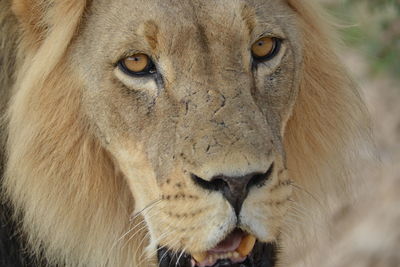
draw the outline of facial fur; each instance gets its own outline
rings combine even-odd
[[[66,1],[49,6],[38,0],[35,9],[24,0],[13,2],[13,11],[21,23],[20,64],[7,115],[7,149],[8,157],[4,186],[28,237],[32,251],[43,253],[51,263],[63,263],[68,266],[153,266],[157,246],[167,247],[176,252],[198,253],[213,248],[236,227],[256,236],[260,242],[279,242],[282,251],[279,262],[283,264],[293,256],[294,240],[306,241],[313,228],[304,226],[314,218],[305,216],[297,226],[290,222],[294,202],[317,214],[319,210],[307,195],[291,191],[301,187],[324,200],[326,191],[336,192],[346,181],[351,168],[348,164],[354,155],[346,152],[351,145],[360,145],[369,128],[362,101],[338,61],[330,45],[329,29],[318,14],[319,10],[311,4],[280,0],[224,0],[220,1],[166,0]],[[218,177],[243,177],[250,174],[266,174],[270,169],[272,174],[265,181],[249,188],[241,209],[236,210],[220,191],[204,189],[196,180],[209,185]],[[158,70],[153,76],[129,76],[118,67],[119,60],[138,53],[149,55]],[[281,39],[280,51],[268,61],[256,63],[252,57],[251,46],[263,36]]]
[[[109,1],[98,1],[74,47],[73,60],[86,87],[83,93],[85,110],[96,128],[105,148],[110,151],[127,179],[136,202],[137,211],[156,201],[148,212],[144,212],[154,245],[165,245],[177,250],[185,249],[191,252],[204,251],[213,247],[228,233],[238,226],[255,235],[264,242],[276,240],[291,192],[289,186],[277,186],[288,179],[285,175],[285,164],[282,136],[298,90],[298,74],[301,58],[301,43],[291,18],[293,11],[281,1],[268,2],[223,1],[208,3],[201,1],[144,1],[135,5],[129,5],[127,1],[119,1],[110,6]],[[233,209],[220,192],[209,192],[195,184],[190,178],[192,173],[208,182],[215,176],[222,175],[239,177],[251,173],[265,173],[272,163],[274,167],[273,176],[264,187],[251,189],[238,218]],[[121,72],[116,65],[117,60],[129,54],[138,52],[148,54],[155,62],[158,72],[155,77],[131,77]],[[278,55],[268,62],[254,66],[250,48],[255,41],[264,36],[281,38],[283,43]],[[98,29],[94,38],[92,29]],[[262,218],[256,214],[266,214]]]

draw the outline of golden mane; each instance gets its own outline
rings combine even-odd
[[[310,266],[312,259],[303,259],[311,243],[314,250],[318,246],[316,241],[322,241],[329,227],[330,215],[339,204],[353,198],[355,192],[353,179],[359,170],[361,161],[371,159],[370,149],[371,139],[370,121],[366,107],[355,84],[350,77],[347,70],[343,65],[337,55],[333,44],[339,44],[333,24],[329,24],[329,16],[320,6],[309,1],[287,1],[299,15],[299,24],[301,28],[304,42],[304,63],[299,95],[285,133],[285,143],[289,173],[296,184],[295,197],[300,206],[293,207],[293,216],[298,220],[298,216],[303,216],[303,220],[297,223],[289,222],[294,230],[290,232],[291,236],[285,245],[289,248],[286,252],[288,261],[302,259],[304,266]]]
[[[64,262],[68,266],[128,266],[128,262],[134,261],[135,266],[140,266],[146,235],[145,224],[141,217],[130,220],[134,205],[129,189],[112,158],[100,145],[94,135],[94,131],[81,111],[81,84],[74,73],[71,63],[64,60],[70,44],[77,32],[86,7],[86,1],[55,1],[52,6],[47,6],[43,0],[34,8],[37,22],[25,13],[33,11],[26,10],[23,1],[16,1],[13,10],[22,25],[21,40],[18,50],[22,55],[17,76],[7,114],[7,163],[3,186],[14,208],[34,254],[38,255],[43,251],[50,264]],[[348,180],[354,170],[354,160],[360,156],[355,148],[364,147],[369,137],[369,124],[365,108],[355,87],[336,55],[331,45],[331,30],[318,6],[308,1],[294,1],[287,1],[299,15],[298,20],[304,39],[304,61],[299,95],[285,134],[285,143],[287,155],[289,174],[300,189],[294,197],[312,216],[296,224],[288,220],[291,238],[283,237],[284,255],[287,261],[296,256],[295,251],[300,245],[303,252],[307,243],[304,236],[314,231],[315,223],[309,223],[322,214],[325,219],[329,214],[328,199],[338,193],[342,195],[351,189]],[[134,224],[135,238],[123,236]],[[288,244],[297,239],[295,248]]]

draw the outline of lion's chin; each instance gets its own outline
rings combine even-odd
[[[215,247],[205,252],[199,253],[195,253],[191,255],[184,253],[168,250],[168,248],[160,248],[158,251],[158,255],[159,267],[170,267],[174,266],[185,267],[275,267],[277,250],[275,243],[263,243],[256,240],[253,236],[246,233],[238,229],[236,229],[223,240]]]

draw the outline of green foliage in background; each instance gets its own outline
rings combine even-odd
[[[400,79],[400,0],[345,0],[339,1],[337,0],[333,1],[326,1],[328,6],[332,11],[334,15],[340,18],[346,25],[342,27],[343,36],[346,43],[355,47],[363,52],[371,62],[374,71],[386,71],[391,73]]]

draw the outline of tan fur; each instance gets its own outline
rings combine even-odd
[[[14,81],[15,77],[14,72],[15,72],[16,54],[15,52],[17,43],[17,35],[9,33],[17,32],[17,21],[15,17],[9,12],[10,3],[5,3],[0,10],[0,51],[8,51],[8,56],[0,55],[0,66],[2,66],[0,69],[0,149],[4,150],[3,147],[5,140],[5,126],[2,116],[5,112],[10,95],[10,91],[9,89],[12,85]],[[0,153],[0,173],[2,173],[3,163],[3,159],[4,153]]]
[[[387,174],[387,171],[376,176],[369,173],[370,177],[367,181],[371,183],[369,189],[363,191],[356,205],[346,204],[335,217],[332,232],[333,238],[324,242],[321,250],[312,251],[318,260],[317,266],[337,267],[356,266],[354,267],[373,266],[379,267],[394,266],[399,266],[400,262],[400,256],[398,252],[400,248],[400,231],[398,227],[400,220],[400,213],[398,207],[400,200],[400,180],[398,175],[386,176],[381,174]],[[300,262],[296,262],[293,266],[306,266]],[[390,170],[390,165],[385,167]],[[379,183],[375,182],[379,179]]]
[[[219,193],[208,193],[196,187],[187,176],[191,172],[207,180],[216,174],[241,175],[255,171],[264,171],[273,160],[276,168],[270,182],[262,188],[253,190],[244,204],[242,228],[257,235],[263,241],[281,240],[280,262],[284,264],[307,255],[306,249],[318,234],[313,232],[329,217],[331,200],[351,190],[349,179],[357,170],[354,161],[366,152],[369,135],[369,124],[364,106],[356,89],[339,62],[331,45],[331,30],[324,21],[323,12],[313,3],[306,1],[286,1],[229,1],[213,6],[203,5],[201,1],[182,1],[179,27],[169,27],[173,13],[172,4],[161,13],[146,1],[137,1],[137,8],[147,10],[148,14],[136,9],[124,1],[51,1],[28,1],[14,0],[13,10],[19,20],[21,40],[18,51],[22,55],[7,114],[7,161],[4,188],[16,211],[33,252],[37,254],[42,250],[51,263],[60,263],[69,266],[154,266],[155,246],[162,244],[177,250],[184,249],[191,253],[209,249],[234,227],[232,211]],[[253,81],[246,51],[237,54],[238,44],[251,44],[254,34],[266,25],[296,41],[283,46],[287,54],[280,56]],[[151,83],[139,83],[121,75],[112,64],[128,49],[145,49],[148,40],[149,51],[161,65],[165,78],[163,90]],[[265,93],[261,96],[249,92],[265,86],[262,78],[274,74],[279,64],[284,66],[281,74],[274,76],[282,90]],[[270,10],[277,15],[261,23],[256,11]],[[292,198],[290,184],[286,183],[289,178],[294,181]],[[237,20],[233,20],[230,12],[238,12]],[[206,20],[211,13],[216,20]],[[226,46],[218,45],[218,37]],[[195,18],[192,9],[199,10]]]

